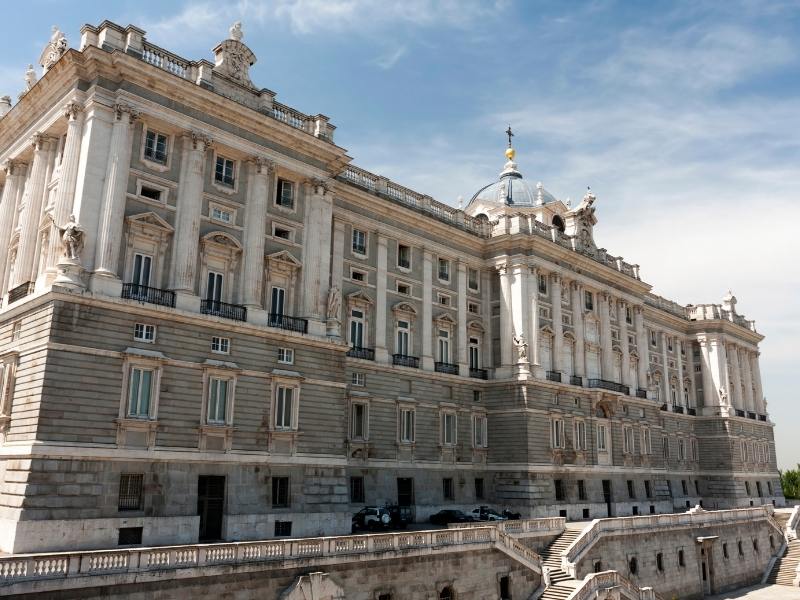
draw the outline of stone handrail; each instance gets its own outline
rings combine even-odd
[[[345,559],[375,560],[395,551],[427,553],[441,549],[467,550],[475,545],[484,544],[495,547],[531,569],[541,573],[540,555],[494,527],[481,525],[467,528],[331,537],[292,539],[276,539],[256,541],[139,548],[47,553],[0,556],[0,587],[24,582],[44,580],[65,580],[78,577],[127,574],[136,575],[148,572],[180,569],[276,562],[286,567],[286,561],[313,559],[317,562]]]
[[[512,535],[523,535],[533,533],[543,533],[564,532],[566,519],[563,517],[548,517],[546,518],[510,520],[502,521],[480,522],[479,525],[490,526],[494,526],[504,533]],[[460,529],[473,527],[479,523],[451,523],[447,526],[452,529]]]
[[[144,41],[142,45],[142,60],[161,69],[178,76],[182,78],[188,78],[190,62],[166,50],[148,42]]]
[[[611,570],[602,572],[590,574],[584,579],[576,590],[567,597],[567,600],[588,600],[596,597],[596,591],[612,587],[622,587],[626,590],[625,598],[636,598],[640,600],[661,600],[660,596],[656,594],[651,587],[640,588],[616,571]]]
[[[574,577],[579,558],[603,536],[614,535],[646,532],[650,530],[664,528],[706,527],[718,524],[747,521],[766,520],[777,527],[772,518],[773,508],[770,504],[759,507],[712,511],[693,509],[684,513],[596,519],[584,530],[562,554],[562,569]]]
[[[796,539],[800,538],[800,504],[794,506],[794,508],[786,524],[786,537],[790,539]]]

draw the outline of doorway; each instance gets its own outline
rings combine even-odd
[[[612,504],[611,506],[612,493],[611,480],[603,480],[602,482],[604,502],[606,503],[607,511],[607,516],[610,517],[612,516]]]
[[[224,508],[225,482],[225,476],[200,475],[198,479],[198,514],[200,518],[199,525],[199,542],[222,540],[222,524]]]
[[[397,491],[398,505],[404,507],[409,507],[414,505],[414,491],[413,478],[397,478]]]

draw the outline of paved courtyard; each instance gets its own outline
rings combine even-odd
[[[761,585],[737,590],[736,590],[706,598],[706,600],[731,600],[735,599],[748,600],[800,600],[800,588],[778,585]]]

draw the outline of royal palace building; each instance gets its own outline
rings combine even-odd
[[[729,293],[720,303],[682,306],[653,294],[638,269],[595,243],[596,199],[590,191],[573,207],[522,175],[510,142],[501,174],[459,210],[353,165],[327,116],[300,113],[250,81],[249,69],[256,61],[237,24],[214,50],[214,60],[188,61],[148,42],[142,29],[107,22],[82,28],[79,48],[71,48],[57,29],[41,57],[41,78],[31,67],[18,102],[0,101],[0,297],[0,552],[21,552],[349,533],[351,514],[366,505],[409,505],[420,522],[441,508],[503,507],[530,516],[566,516],[569,520],[670,512],[699,504],[710,509],[784,503],[759,369],[759,334]]]

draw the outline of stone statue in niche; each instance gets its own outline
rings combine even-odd
[[[81,227],[75,220],[75,215],[71,214],[68,223],[61,228],[50,216],[61,237],[63,250],[65,258],[71,261],[80,261],[80,253],[83,247],[84,235],[84,231]]]
[[[338,320],[339,316],[341,301],[341,293],[338,286],[332,286],[329,290],[328,294],[326,315],[329,320]]]
[[[525,339],[524,334],[519,334],[521,335],[513,337],[513,341],[517,348],[518,358],[519,362],[524,362],[528,360],[528,345]]]
[[[729,405],[728,400],[728,394],[726,390],[726,389],[721,387],[719,390],[719,394],[721,403],[724,407]]]
[[[67,39],[57,26],[53,26],[51,38],[49,42],[43,50],[39,61],[45,72],[53,66],[68,49],[68,43]]]

